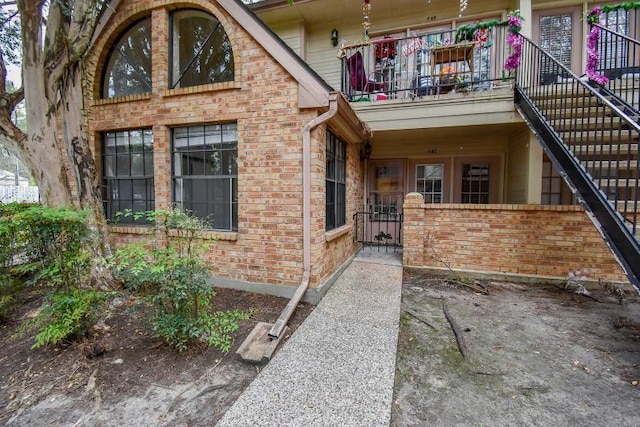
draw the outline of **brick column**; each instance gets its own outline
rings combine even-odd
[[[168,88],[169,60],[169,48],[168,44],[169,36],[169,17],[166,9],[162,8],[152,11],[152,92],[157,95],[161,94]]]
[[[418,193],[410,193],[405,196],[403,207],[403,264],[407,266],[420,266],[424,265],[424,246],[425,214],[424,199],[422,195]]]

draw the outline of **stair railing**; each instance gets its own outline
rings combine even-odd
[[[538,138],[550,159],[574,193],[617,258],[634,287],[640,293],[640,245],[638,239],[638,171],[640,167],[638,157],[638,137],[640,133],[640,126],[621,109],[599,93],[529,39],[524,38],[521,63],[516,76],[515,97],[516,106]],[[552,79],[548,76],[559,76]]]
[[[638,118],[640,110],[640,42],[624,34],[615,31],[600,24],[590,24],[590,28],[597,28],[600,34],[596,48],[598,55],[598,61],[595,71],[607,78],[607,82],[601,86],[603,94],[627,111],[629,115]]]

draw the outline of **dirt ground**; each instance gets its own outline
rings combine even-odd
[[[447,282],[444,278],[405,268],[392,422],[391,426],[639,426],[640,334],[640,298],[629,292],[622,305],[606,291],[591,289],[596,300],[550,285],[523,285],[495,282],[482,282],[489,290],[488,296]],[[273,322],[287,303],[286,299],[221,289],[216,298],[218,308],[258,309],[256,316],[240,325],[231,353],[225,354],[213,349],[199,348],[180,353],[153,339],[144,325],[144,317],[133,300],[121,300],[109,319],[96,330],[97,338],[56,350],[30,350],[31,340],[13,337],[19,320],[38,307],[38,298],[30,297],[13,319],[0,325],[0,424],[15,426],[212,426],[258,373],[258,368],[239,361],[234,352],[258,321]],[[289,336],[314,308],[303,303],[291,320]],[[460,345],[444,313],[443,302],[460,335]]]
[[[70,345],[60,350],[31,350],[31,339],[14,337],[18,323],[41,303],[37,297],[25,295],[25,305],[8,321],[0,325],[0,425],[23,426],[211,426],[216,422],[258,373],[259,368],[240,361],[234,352],[258,321],[274,322],[287,303],[287,299],[223,289],[219,289],[215,298],[216,310],[256,308],[257,314],[249,320],[241,323],[230,352],[225,354],[214,349],[202,347],[179,353],[153,338],[144,322],[144,314],[134,300],[120,300],[108,319],[96,329],[96,339]],[[301,304],[290,321],[286,340],[312,310],[313,306]]]
[[[640,299],[630,292],[622,305],[608,292],[588,286],[599,302],[552,285],[521,285],[495,282],[485,283],[490,292],[486,295],[448,284],[440,277],[430,276],[419,271],[404,269],[403,298],[392,422],[394,426],[640,426],[640,391],[637,386],[640,376]],[[467,361],[462,357],[452,326],[444,314],[443,303],[460,334]]]

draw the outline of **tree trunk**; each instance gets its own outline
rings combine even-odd
[[[80,34],[78,29],[84,27],[61,11],[59,3],[51,3],[47,19],[46,40],[43,46],[42,17],[42,2],[33,0],[18,0],[22,29],[22,63],[24,94],[28,128],[27,136],[19,144],[23,159],[30,169],[39,188],[45,204],[52,207],[69,206],[88,210],[90,214],[90,226],[97,231],[98,241],[91,246],[97,256],[109,254],[108,235],[102,205],[99,182],[93,153],[90,147],[84,112],[82,54],[91,36],[91,31]],[[91,281],[103,284],[111,278],[110,273],[93,268]],[[74,12],[84,14],[91,0],[79,0],[74,3]],[[70,32],[75,33],[70,41]]]

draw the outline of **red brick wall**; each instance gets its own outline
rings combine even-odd
[[[110,24],[97,41],[91,53],[87,90],[88,120],[96,154],[100,152],[100,137],[102,132],[150,126],[154,134],[155,200],[156,209],[168,209],[172,204],[170,148],[171,127],[184,125],[229,122],[238,122],[238,182],[239,220],[237,233],[210,233],[218,239],[207,255],[214,276],[248,282],[287,285],[299,285],[302,275],[302,135],[304,124],[319,115],[319,110],[298,110],[298,83],[268,53],[213,1],[193,0],[191,4],[211,13],[221,21],[232,44],[235,74],[235,81],[172,90],[168,90],[168,19],[170,10],[177,3],[166,1],[122,1]],[[111,44],[132,21],[144,16],[152,16],[152,52],[153,86],[152,93],[117,99],[100,99],[101,75]],[[344,262],[345,254],[354,250],[352,244],[326,257],[324,237],[324,183],[325,129],[322,125],[311,133],[312,159],[312,233],[314,257],[321,265],[313,270],[312,287],[322,283],[332,272],[333,267]],[[113,229],[113,241],[119,244],[142,237],[126,227]]]
[[[359,249],[360,245],[354,242],[354,226],[353,215],[358,211],[362,210],[363,202],[363,164],[360,160],[359,152],[360,146],[352,144],[347,146],[347,171],[346,182],[347,186],[346,215],[346,225],[330,232],[324,232],[325,226],[324,218],[317,223],[315,235],[315,256],[312,261],[314,276],[326,278],[334,272]],[[324,213],[325,209],[324,204],[326,200],[323,186],[322,194],[318,194],[318,199],[323,205],[314,207]],[[324,154],[321,162],[326,163]]]
[[[407,194],[404,206],[404,236],[403,261],[406,266],[446,267],[442,261],[448,263],[451,268],[531,275],[566,277],[569,272],[579,269],[588,269],[590,278],[625,281],[626,277],[596,229],[582,208],[575,206],[507,205],[424,205],[421,194]]]

